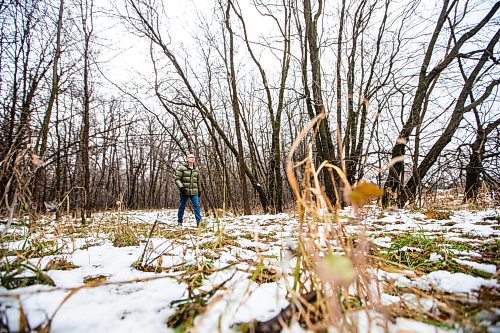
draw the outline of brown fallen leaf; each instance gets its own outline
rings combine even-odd
[[[371,198],[375,198],[383,195],[383,190],[376,185],[371,183],[363,182],[359,182],[352,190],[348,195],[348,199],[351,204],[356,207],[362,206],[368,202]]]

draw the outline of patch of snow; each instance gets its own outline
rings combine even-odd
[[[384,333],[386,332],[393,333],[408,332],[415,333],[436,333],[455,332],[444,329],[428,324],[405,318],[396,318],[395,322],[388,321],[383,315],[374,311],[358,311],[353,314],[353,320],[357,325],[357,332]],[[330,333],[343,333],[332,327],[327,331]],[[384,329],[387,325],[388,330]]]
[[[217,294],[209,304],[206,313],[195,320],[195,325],[198,327],[197,332],[227,332],[232,325],[237,323],[249,321],[258,318],[261,320],[266,320],[272,318],[288,305],[288,301],[286,301],[286,288],[275,283],[264,284],[260,286],[254,282],[248,279],[237,281],[225,292]]]
[[[468,233],[476,237],[484,238],[500,234],[499,232],[495,230],[489,225],[480,225],[472,224],[468,222],[463,222],[465,223],[460,223],[453,226],[454,229],[461,229],[464,233]]]
[[[416,310],[420,311],[424,310],[427,312],[433,312],[433,313],[437,311],[437,307],[438,305],[431,299],[418,297],[414,294],[410,293],[405,293],[401,297],[405,303]]]
[[[252,241],[247,239],[241,238],[242,239],[238,239],[238,245],[241,247],[245,249],[256,249],[260,251],[265,251],[269,250],[270,246],[266,244],[259,242]]]
[[[247,298],[243,300],[234,316],[234,322],[247,322],[255,319],[261,321],[269,320],[279,314],[283,308],[287,307],[289,303],[286,299],[287,292],[285,287],[276,283],[264,283],[253,290]]]
[[[379,238],[373,239],[372,241],[375,245],[386,248],[390,248],[391,246],[391,238],[389,237],[381,237]]]
[[[51,324],[51,332],[157,332],[165,330],[166,318],[175,311],[168,306],[169,302],[182,297],[184,292],[184,288],[180,288],[175,280],[169,279],[159,279],[150,281],[134,283],[123,285],[106,285],[99,287],[81,289],[69,298],[55,315]],[[22,296],[21,300],[24,311],[28,314],[28,319],[31,327],[35,327],[45,322],[47,318],[51,318],[56,310],[68,293],[67,291],[57,290],[50,292],[41,292]]]
[[[384,293],[381,296],[381,303],[384,305],[389,305],[399,303],[401,300],[401,298],[397,296],[391,295]]]
[[[489,280],[478,277],[474,277],[463,273],[452,273],[448,271],[439,270],[432,272],[427,275],[412,282],[413,285],[423,290],[435,289],[443,292],[454,293],[464,293],[466,294],[479,289],[483,286],[498,286],[498,283],[494,280]]]
[[[435,252],[431,253],[429,257],[429,261],[434,262],[438,261],[442,259],[443,259],[442,255]]]
[[[479,263],[471,261],[459,259],[453,259],[458,263],[464,265],[466,265],[478,270],[486,272],[491,274],[495,274],[497,270],[496,265]]]
[[[284,213],[279,213],[281,214],[270,215],[272,214],[260,215],[246,215],[241,217],[241,218],[249,221],[260,222],[264,222],[276,220],[281,220],[286,219],[290,217],[288,214]]]

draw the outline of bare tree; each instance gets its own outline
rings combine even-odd
[[[500,126],[500,118],[486,124],[482,124],[476,109],[474,107],[474,113],[477,127],[475,141],[470,145],[471,153],[466,169],[466,176],[464,194],[464,201],[470,201],[475,202],[481,187],[481,178],[485,171],[483,164],[486,159],[496,157],[500,154],[498,151],[494,151],[489,154],[486,154],[486,143],[489,135]]]
[[[245,43],[252,59],[259,71],[266,96],[266,104],[269,114],[272,132],[271,135],[271,148],[269,164],[268,183],[268,195],[272,202],[276,211],[281,212],[283,209],[282,190],[283,192],[283,179],[281,165],[281,120],[285,104],[285,91],[287,78],[290,66],[291,28],[291,20],[292,8],[290,0],[284,0],[281,5],[283,12],[283,18],[281,22],[274,14],[272,10],[264,3],[257,4],[265,10],[264,15],[270,17],[275,21],[278,28],[283,39],[282,46],[280,81],[278,89],[278,102],[276,106],[273,103],[273,99],[271,89],[265,69],[254,53],[250,43],[245,22],[241,13],[230,0],[230,3],[235,13],[241,21],[243,29]]]
[[[237,139],[238,153],[237,159],[238,159],[239,176],[241,188],[243,195],[243,203],[245,216],[251,214],[249,199],[246,182],[244,157],[242,137],[241,138],[240,115],[240,111],[238,95],[238,90],[236,84],[236,75],[234,63],[234,33],[231,27],[230,19],[231,7],[230,1],[228,1],[225,13],[225,26],[229,33],[229,48],[228,52],[229,58],[229,69],[228,78],[230,82],[231,92],[231,102],[235,125],[235,130]]]
[[[93,0],[82,0],[80,3],[81,17],[81,21],[84,40],[83,51],[83,59],[84,63],[83,70],[83,109],[81,147],[82,161],[81,177],[84,196],[81,200],[83,211],[81,217],[83,225],[86,223],[86,218],[91,216],[91,212],[90,201],[88,197],[90,194],[90,175],[89,152],[90,117],[90,109],[91,87],[90,77],[91,49],[91,43],[93,36],[94,28],[93,24],[94,6]]]
[[[37,142],[36,146],[40,157],[45,160],[45,154],[46,154],[49,130],[49,126],[54,105],[59,89],[59,76],[58,69],[59,59],[61,56],[61,37],[63,22],[64,0],[60,0],[59,5],[56,34],[55,50],[52,68],[52,80],[49,99],[42,125],[41,134],[38,140],[41,138],[41,143]],[[46,199],[41,194],[42,176],[43,169],[39,169],[35,175],[33,195],[34,197],[34,202],[39,211],[41,207],[41,201],[36,199],[41,196],[42,201]]]
[[[310,0],[303,0],[303,13],[305,25],[304,38],[302,50],[302,76],[306,101],[309,115],[311,119],[321,114],[326,113],[326,109],[323,100],[323,92],[322,87],[320,49],[318,43],[318,23],[323,11],[323,0],[318,0],[318,7],[313,17],[313,11]],[[329,161],[334,164],[337,164],[336,156],[330,128],[327,117],[316,125],[317,136],[316,141],[318,152],[317,156],[320,163],[325,160]],[[332,202],[336,202],[335,191],[335,187],[329,174],[326,168],[323,171],[323,177],[325,192]],[[310,57],[312,97],[310,94],[307,69],[307,55]]]
[[[155,9],[150,5],[140,1],[128,0],[128,13],[126,19],[138,32],[151,39],[152,42],[159,47],[161,51],[174,68],[190,97],[194,101],[186,104],[195,108],[208,120],[210,124],[226,145],[234,156],[238,159],[239,153],[237,148],[235,147],[206,104],[195,90],[183,68],[164,40],[159,30],[159,18]],[[266,211],[268,206],[267,196],[259,181],[248,166],[244,162],[243,166],[246,176],[258,194],[262,208]]]
[[[24,207],[29,210],[31,203],[31,198],[26,194],[29,188],[31,177],[27,163],[22,165],[23,170],[14,171],[21,166],[21,160],[30,159],[34,152],[31,143],[32,128],[31,119],[34,112],[33,106],[40,95],[43,83],[51,63],[48,56],[51,36],[46,28],[44,19],[49,9],[43,2],[33,0],[24,2],[12,2],[0,4],[0,10],[3,20],[0,41],[0,71],[2,88],[1,93],[0,142],[0,199],[5,205],[14,209],[17,204],[17,199],[22,197]]]
[[[458,0],[444,0],[440,14],[425,53],[420,69],[418,83],[414,96],[409,116],[404,124],[392,149],[392,159],[396,160],[405,155],[406,148],[410,135],[418,124],[422,122],[422,106],[434,80],[455,60],[461,55],[460,51],[464,44],[474,36],[489,22],[500,6],[498,2],[491,9],[478,23],[461,35],[446,55],[429,71],[431,60],[439,36],[450,13],[457,4]],[[398,196],[397,204],[402,205],[407,201],[409,195],[414,195],[417,182],[415,177],[423,177],[435,160],[442,149],[442,145],[448,143],[456,129],[457,123],[461,117],[457,116],[470,108],[464,106],[463,93],[467,96],[469,90],[462,90],[454,112],[455,117],[443,135],[442,138],[425,160],[420,163],[418,176],[414,175],[403,193],[404,182],[403,178],[404,172],[404,161],[397,161],[390,169],[384,188],[383,204],[387,206],[394,195]],[[471,81],[466,86],[470,90],[478,73],[471,76]],[[478,64],[478,71],[484,66]]]

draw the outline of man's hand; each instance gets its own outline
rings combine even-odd
[[[180,193],[183,195],[188,195],[187,189],[185,187],[181,187],[183,188],[180,188]]]

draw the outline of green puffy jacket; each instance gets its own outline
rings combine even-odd
[[[176,185],[179,189],[184,188],[186,189],[188,195],[199,195],[200,191],[199,192],[200,186],[200,175],[199,170],[196,166],[192,169],[189,168],[188,165],[183,165],[176,171],[175,180]]]

